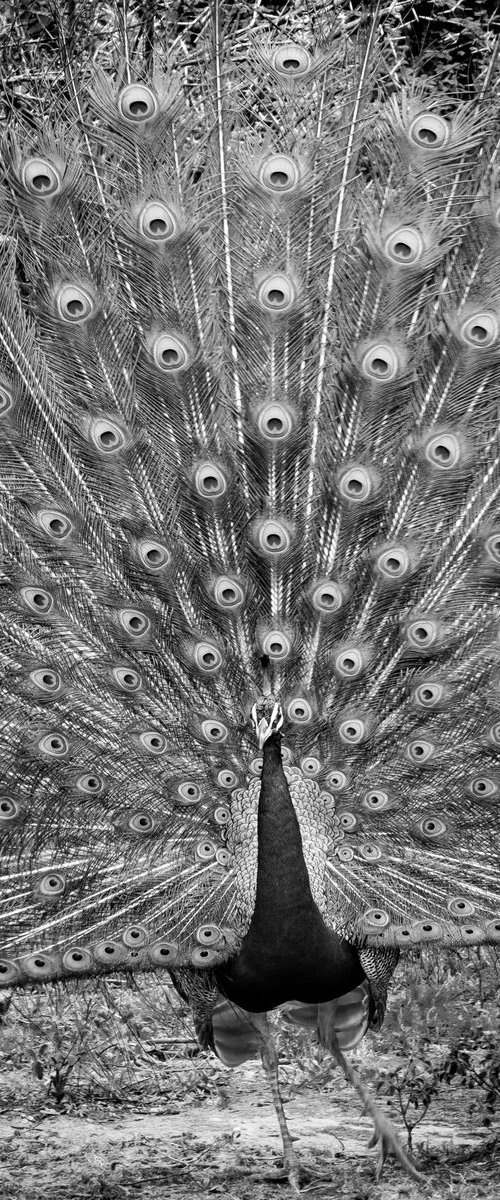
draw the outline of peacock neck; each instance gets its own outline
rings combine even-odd
[[[264,743],[261,787],[258,814],[258,862],[256,892],[253,925],[258,927],[263,920],[268,927],[270,911],[280,915],[306,909],[314,904],[311,892],[309,877],[304,858],[300,828],[282,763],[280,734],[274,734]]]

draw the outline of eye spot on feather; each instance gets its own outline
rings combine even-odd
[[[300,760],[300,769],[305,777],[314,778],[321,773],[321,760],[314,755],[308,755]]]
[[[228,824],[231,818],[231,814],[229,808],[224,805],[219,805],[214,811],[214,819],[217,824],[223,827]]]
[[[69,744],[67,740],[63,735],[56,733],[52,733],[45,736],[39,740],[38,745],[41,752],[49,757],[62,758],[66,756],[69,752]]]
[[[260,411],[257,422],[257,426],[262,437],[266,440],[272,443],[284,442],[291,434],[293,430],[295,414],[291,409],[280,404],[274,403],[264,406]]]
[[[139,211],[137,221],[139,232],[146,241],[158,244],[173,242],[180,236],[180,225],[177,215],[174,210],[161,201],[150,201]]]
[[[54,163],[42,157],[31,157],[24,163],[22,171],[22,182],[26,191],[33,196],[43,199],[48,199],[56,195],[61,191],[62,181],[61,176]]]
[[[35,891],[43,898],[57,898],[61,896],[65,893],[67,886],[67,882],[65,876],[59,872],[53,872],[41,878],[35,886]]]
[[[478,349],[487,349],[497,342],[500,331],[499,321],[496,313],[485,310],[474,313],[461,322],[458,328],[459,337],[470,347]]]
[[[469,786],[469,790],[473,796],[480,798],[488,799],[498,794],[499,790],[499,786],[495,779],[487,776],[481,776],[472,780]]]
[[[442,471],[451,470],[460,464],[463,458],[462,450],[459,439],[450,433],[442,433],[432,437],[426,442],[424,451],[426,460],[435,468]]]
[[[49,509],[47,510],[39,510],[37,517],[38,522],[43,531],[56,541],[65,541],[73,529],[73,525],[71,521],[64,513],[54,510]]]
[[[266,555],[274,558],[285,554],[290,550],[293,540],[292,528],[289,524],[274,518],[269,518],[255,523],[253,532],[256,545],[259,550]]]
[[[357,678],[363,673],[367,666],[370,655],[367,649],[354,646],[349,646],[340,650],[335,654],[334,661],[334,669],[337,675],[342,679],[352,679]]]
[[[131,948],[142,947],[148,943],[148,934],[146,929],[142,926],[130,926],[122,933],[122,939],[125,945]]]
[[[195,932],[195,936],[198,943],[203,946],[220,944],[223,939],[221,930],[216,924],[205,924],[199,926]]]
[[[300,178],[300,168],[295,159],[288,155],[280,154],[269,155],[261,164],[258,177],[261,184],[268,192],[277,196],[290,194],[296,191]]]
[[[389,343],[382,342],[370,345],[363,355],[360,366],[362,374],[368,379],[374,382],[382,382],[386,383],[394,381],[400,372],[401,364],[397,353]]]
[[[10,390],[4,385],[0,385],[0,417],[6,416],[13,406],[13,396]]]
[[[156,826],[156,822],[152,815],[145,811],[141,810],[131,815],[128,820],[128,827],[133,833],[140,834],[148,834],[154,831]]]
[[[408,549],[404,545],[395,544],[386,547],[375,556],[374,563],[375,569],[383,582],[395,583],[406,578],[410,574],[413,565],[412,558]]]
[[[62,687],[61,677],[56,671],[39,668],[31,672],[29,677],[38,688],[43,692],[47,694],[54,695],[58,693]]]
[[[113,421],[100,418],[91,422],[89,429],[90,436],[96,449],[101,453],[108,455],[116,453],[124,448],[126,441],[124,432],[120,426]]]
[[[235,772],[228,770],[221,770],[217,776],[217,781],[218,785],[228,790],[236,787],[238,783],[238,777]]]
[[[20,966],[30,978],[41,979],[49,978],[53,974],[57,964],[57,960],[48,954],[40,953],[24,956],[20,961]]]
[[[328,773],[326,777],[326,782],[330,790],[334,792],[338,792],[344,790],[347,785],[347,775],[342,770],[333,770]]]
[[[187,345],[178,337],[169,333],[161,333],[153,338],[151,345],[151,354],[156,365],[162,372],[173,373],[186,370],[191,365],[192,355]]]
[[[438,839],[447,833],[447,827],[444,821],[436,817],[429,817],[418,822],[416,828],[425,837],[431,840]]]
[[[201,724],[201,731],[204,738],[208,743],[215,744],[224,744],[227,740],[229,736],[229,731],[227,726],[221,721],[205,720]]]
[[[202,792],[200,787],[195,781],[184,781],[177,785],[175,793],[175,798],[177,802],[185,806],[196,805],[202,800]]]
[[[325,580],[317,582],[310,594],[310,601],[314,609],[319,612],[326,615],[330,615],[339,611],[344,604],[347,597],[347,592],[340,584],[335,581]]]
[[[197,843],[195,850],[195,857],[202,862],[208,862],[215,858],[217,848],[214,842],[208,839],[204,839]]]
[[[389,915],[384,909],[369,908],[363,913],[362,918],[363,924],[368,927],[378,929],[387,928],[390,923]]]
[[[438,641],[439,629],[438,623],[432,618],[423,616],[409,621],[406,627],[405,634],[407,645],[414,649],[422,651],[428,651],[434,647]]]
[[[296,287],[292,278],[284,273],[275,273],[260,281],[257,291],[257,299],[261,308],[273,314],[280,315],[285,315],[294,307],[297,297]]]
[[[244,588],[238,579],[232,576],[222,575],[212,580],[209,586],[209,590],[217,606],[224,611],[230,613],[235,613],[240,610],[246,598],[246,594]]]
[[[113,668],[113,677],[120,688],[125,691],[132,693],[142,690],[142,680],[140,675],[135,671],[128,668]]]
[[[94,795],[100,795],[104,790],[104,780],[99,774],[82,774],[76,781],[76,786],[78,790],[85,794]]]
[[[65,284],[58,289],[55,298],[57,315],[67,323],[83,323],[93,315],[96,309],[96,303],[95,298],[90,291],[77,284]]]
[[[195,469],[194,480],[196,490],[202,498],[212,500],[218,499],[224,495],[227,490],[227,481],[225,473],[217,464],[209,462],[204,462]]]
[[[342,470],[337,476],[337,484],[342,498],[355,504],[362,504],[371,499],[378,488],[380,483],[380,476],[373,468],[369,469],[359,465],[353,465]]]
[[[387,257],[398,266],[411,266],[418,262],[424,252],[424,244],[419,230],[411,226],[402,226],[388,234],[384,244],[384,250]]]
[[[450,127],[447,121],[435,112],[422,112],[412,122],[409,128],[409,137],[420,148],[431,151],[441,149],[450,140]]]
[[[442,925],[438,922],[428,921],[413,923],[410,928],[410,939],[417,941],[430,941],[442,939],[443,931]]]
[[[448,909],[453,916],[465,918],[474,915],[475,911],[475,907],[472,902],[465,898],[460,897],[456,897],[449,900],[447,905]]]
[[[90,951],[83,947],[75,946],[65,952],[62,959],[64,968],[70,972],[76,973],[90,970],[92,966],[93,960]]]
[[[147,730],[140,733],[139,737],[139,741],[142,747],[149,753],[156,756],[163,754],[166,748],[166,739],[162,734],[155,730]]]
[[[411,762],[417,765],[422,765],[428,762],[435,755],[436,747],[432,742],[422,738],[413,740],[407,745],[407,754]]]
[[[121,626],[125,633],[135,639],[143,638],[151,632],[151,623],[148,617],[138,609],[127,608],[118,611],[118,618]]]
[[[300,725],[307,725],[312,721],[313,717],[312,707],[308,701],[304,698],[294,698],[287,703],[286,712],[288,718],[292,723]]]
[[[194,644],[193,651],[193,657],[194,665],[199,669],[202,674],[209,675],[214,674],[220,670],[223,662],[222,654],[213,642],[201,641]]]
[[[142,84],[130,84],[122,89],[118,97],[118,110],[122,117],[131,124],[138,124],[155,116],[158,110],[158,98],[152,89]]]
[[[445,690],[443,685],[439,683],[430,681],[425,683],[417,685],[412,692],[412,698],[417,707],[424,709],[432,709],[439,705],[445,696]]]
[[[117,963],[117,964],[124,960],[124,949],[122,944],[116,941],[110,939],[106,939],[94,946],[93,950],[94,956],[97,962],[107,965]]]
[[[389,803],[389,794],[381,789],[372,789],[366,792],[363,799],[363,805],[368,811],[375,812],[382,811],[388,807]]]
[[[485,545],[485,550],[488,557],[495,565],[500,565],[500,534],[495,533],[486,538]]]
[[[148,958],[154,963],[160,966],[170,966],[177,962],[180,954],[179,946],[173,942],[169,942],[161,940],[148,947]]]
[[[360,857],[366,861],[371,862],[375,862],[382,858],[382,852],[379,846],[375,845],[374,843],[364,842],[359,845],[358,852]]]
[[[276,50],[272,58],[272,66],[277,73],[287,78],[298,79],[306,77],[311,70],[312,60],[309,54],[304,47],[291,43],[287,43]]]
[[[350,718],[342,721],[339,726],[339,736],[344,743],[352,745],[358,745],[365,739],[367,732],[367,728],[364,720],[360,718]]]
[[[148,539],[144,539],[138,542],[137,547],[138,554],[141,562],[146,569],[150,571],[158,571],[169,565],[171,561],[171,555],[169,550],[161,543]]]
[[[44,589],[31,586],[21,588],[21,597],[31,612],[41,615],[46,615],[53,609],[53,599],[50,593]]]
[[[0,796],[0,823],[10,823],[16,821],[21,813],[21,808],[18,801],[9,796],[4,794]]]

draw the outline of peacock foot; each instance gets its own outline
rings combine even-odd
[[[291,1188],[296,1194],[300,1194],[302,1188],[314,1181],[331,1181],[331,1171],[321,1171],[316,1166],[312,1167],[302,1164],[293,1151],[292,1156],[286,1155],[283,1162],[283,1167],[270,1170],[260,1177],[266,1182],[273,1182],[278,1183],[288,1181]]]
[[[369,1109],[374,1125],[374,1131],[368,1144],[369,1148],[377,1148],[376,1168],[375,1172],[377,1181],[379,1181],[388,1155],[392,1152],[408,1175],[416,1181],[422,1184],[426,1183],[426,1177],[417,1170],[403,1146],[397,1132],[390,1119],[373,1106]]]
[[[304,1176],[298,1157],[293,1149],[290,1146],[285,1152],[283,1158],[283,1167],[268,1170],[262,1175],[262,1179],[266,1182],[274,1182],[276,1183],[288,1181],[293,1192],[300,1194],[301,1185],[309,1181]]]

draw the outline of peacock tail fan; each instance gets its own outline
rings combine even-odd
[[[246,21],[221,2],[188,38],[157,39],[150,55],[119,21],[103,68],[66,59],[66,88],[38,89],[31,114],[12,115],[3,139],[0,208],[0,472],[2,597],[0,755],[0,981],[6,984],[98,974],[106,969],[213,968],[235,954],[250,924],[255,899],[260,761],[250,715],[263,687],[263,661],[284,713],[284,760],[315,900],[329,927],[363,949],[500,941],[500,222],[498,77],[494,60],[467,101],[396,54],[391,26],[322,2],[276,22],[260,8]]]

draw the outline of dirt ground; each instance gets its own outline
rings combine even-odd
[[[139,1102],[71,1103],[58,1106],[46,1099],[36,1080],[30,1082],[26,1070],[5,1071],[0,1084],[0,1200],[152,1200],[197,1200],[211,1196],[237,1200],[265,1200],[291,1197],[289,1184],[265,1179],[280,1164],[280,1140],[274,1111],[260,1067],[253,1063],[220,1075],[220,1083],[204,1097],[175,1099],[155,1093],[154,1082],[145,1087]],[[347,1084],[340,1080],[337,1089],[326,1094],[307,1090],[287,1102],[287,1114],[304,1169],[303,1195],[321,1200],[415,1200],[422,1196],[451,1200],[497,1200],[500,1195],[500,1142],[469,1113],[463,1093],[451,1093],[414,1132],[414,1158],[427,1183],[413,1183],[393,1160],[386,1164],[380,1183],[375,1182],[375,1151],[368,1149],[371,1127]]]

